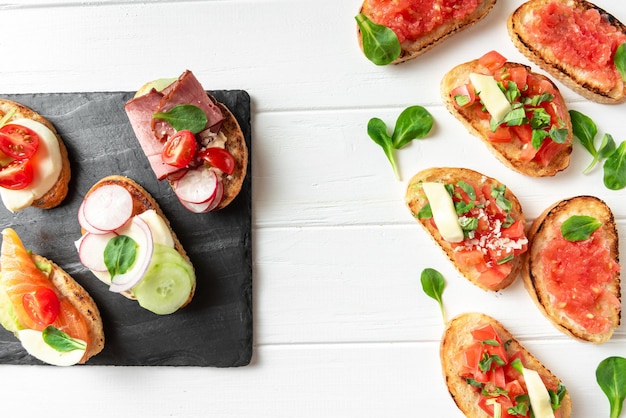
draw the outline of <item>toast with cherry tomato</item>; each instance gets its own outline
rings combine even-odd
[[[573,135],[570,117],[564,100],[556,85],[548,78],[532,71],[529,67],[522,64],[510,62],[496,51],[490,51],[480,58],[458,65],[445,74],[441,82],[441,96],[446,107],[472,134],[481,139],[490,151],[506,166],[525,175],[535,177],[553,176],[569,166]]]
[[[145,84],[124,106],[134,132],[158,180],[168,181],[182,205],[193,213],[200,213],[219,210],[231,203],[240,192],[247,172],[248,160],[248,151],[244,136],[237,120],[230,110],[206,91],[192,72],[187,70],[176,79],[160,79]]]
[[[528,232],[529,246],[522,272],[524,284],[530,295],[545,316],[561,331],[580,340],[598,343],[607,342],[620,324],[621,310],[619,249],[618,232],[612,212],[605,202],[595,196],[577,196],[556,202],[535,219]]]
[[[13,213],[30,206],[45,209],[55,208],[66,198],[71,174],[70,164],[66,147],[62,139],[51,122],[35,111],[23,105],[10,100],[0,99],[0,195],[6,208]]]
[[[538,417],[553,416],[557,418],[567,418],[571,416],[572,407],[570,395],[563,383],[516,339],[499,321],[485,314],[472,312],[459,315],[447,323],[440,345],[440,357],[443,373],[448,390],[458,408],[469,418],[516,417]],[[547,409],[548,415],[542,413]]]
[[[426,52],[453,35],[471,26],[484,18],[491,11],[497,0],[466,0],[456,1],[453,6],[439,0],[419,1],[364,0],[359,11],[373,22],[390,28],[396,35],[401,46],[400,56],[392,63],[397,64],[414,58]],[[357,32],[359,44],[363,49],[363,35],[360,28]]]
[[[195,293],[196,279],[194,267],[186,252],[156,200],[140,185],[130,178],[118,175],[112,175],[103,178],[94,184],[86,194],[78,210],[78,221],[81,227],[82,236],[75,243],[81,263],[87,268],[113,292],[137,301],[141,307],[159,315],[172,314],[190,303]]]
[[[42,361],[54,365],[63,366],[84,363],[104,348],[104,335],[101,317],[97,306],[86,290],[58,265],[42,256],[33,253],[27,250],[14,229],[7,228],[2,231],[2,241],[0,257],[1,272],[0,277],[0,322],[5,329],[14,333],[28,353]]]
[[[461,274],[473,284],[485,290],[494,291],[504,289],[514,281],[521,269],[524,253],[527,249],[528,240],[525,234],[525,219],[520,202],[511,190],[499,181],[475,171],[464,168],[436,167],[421,171],[414,175],[408,184],[405,200],[410,212],[443,251]]]
[[[611,14],[590,2],[583,0],[532,0],[524,3],[511,14],[507,21],[508,32],[513,43],[525,56],[553,77],[585,98],[600,103],[614,104],[626,101],[626,75],[624,67],[626,63],[626,26]],[[622,51],[621,55],[617,52],[621,45]]]

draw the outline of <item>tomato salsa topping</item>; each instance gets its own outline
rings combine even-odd
[[[601,230],[597,230],[591,234],[589,238],[581,241],[569,241],[563,237],[559,225],[554,225],[554,237],[541,252],[541,261],[547,289],[557,306],[562,310],[573,320],[591,333],[604,333],[611,327],[611,322],[608,318],[612,309],[620,304],[619,300],[605,288],[611,280],[614,274],[620,270],[620,266],[612,258],[608,247],[605,243]]]
[[[500,409],[500,418],[525,417],[534,417],[522,370],[524,359],[521,352],[512,352],[509,341],[502,341],[499,335],[491,324],[484,324],[470,331],[474,341],[460,353],[459,363],[461,364],[460,376],[479,394],[478,406],[491,416],[495,416],[495,408]],[[550,395],[555,418],[560,418],[560,403],[566,392],[566,388],[560,382],[556,385],[543,381]]]
[[[523,66],[505,66],[506,59],[494,50],[482,56],[478,61],[482,74],[493,76],[502,92],[511,105],[511,109],[502,120],[495,120],[487,111],[470,80],[452,90],[450,95],[456,108],[463,109],[475,120],[488,120],[491,126],[486,135],[490,141],[496,143],[514,143],[521,149],[520,160],[526,162],[535,161],[546,167],[562,149],[569,146],[571,135],[564,121],[567,120],[567,109],[555,99],[559,94],[553,84],[532,74]]]
[[[457,213],[459,222],[464,233],[464,240],[459,243],[449,243],[454,248],[456,261],[462,266],[474,268],[480,272],[479,280],[485,287],[495,287],[510,274],[513,268],[515,258],[527,251],[528,242],[522,221],[511,216],[512,202],[505,197],[506,185],[474,184],[468,180],[460,180],[444,185],[451,196]],[[429,220],[435,226],[429,203],[424,206],[417,214],[417,218]]]
[[[400,43],[415,40],[420,36],[451,20],[462,19],[476,10],[479,0],[432,0],[428,1],[412,0],[368,0],[369,7],[371,14],[370,19],[374,22],[392,29],[396,34]]]
[[[533,19],[527,19],[526,29],[535,42],[550,48],[558,60],[593,73],[595,79],[604,87],[611,87],[620,76],[613,63],[614,54],[620,44],[626,42],[626,35],[617,29],[596,9],[576,9],[562,2],[552,1],[536,12]]]

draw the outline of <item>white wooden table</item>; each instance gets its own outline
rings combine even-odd
[[[208,89],[245,89],[252,97],[253,150],[252,154],[254,279],[254,356],[250,366],[234,369],[154,367],[74,367],[0,366],[0,417],[20,409],[21,416],[160,417],[462,417],[448,394],[439,369],[438,345],[443,326],[436,304],[422,293],[418,277],[425,267],[437,268],[448,280],[444,298],[448,317],[467,311],[482,311],[499,319],[565,383],[573,397],[575,418],[608,418],[609,403],[595,382],[595,367],[608,355],[626,355],[626,328],[622,324],[611,341],[598,347],[577,342],[556,331],[533,304],[519,280],[504,292],[486,293],[464,281],[408,213],[403,200],[407,180],[418,170],[439,165],[468,167],[500,179],[519,196],[529,221],[556,200],[580,194],[594,194],[604,199],[614,210],[623,240],[626,235],[626,191],[608,191],[602,184],[601,169],[584,176],[581,172],[591,158],[577,142],[569,170],[550,179],[530,179],[505,168],[441,106],[438,81],[446,70],[494,48],[513,61],[529,63],[513,46],[506,33],[505,19],[522,0],[500,0],[488,18],[415,60],[394,67],[376,67],[361,54],[355,36],[359,0],[205,0],[171,1],[107,0],[96,1],[0,0],[0,93],[129,91],[154,78],[175,76],[190,68]],[[371,117],[380,117],[391,126],[405,106],[423,104],[435,117],[434,133],[398,152],[403,180],[396,180],[382,150],[367,137],[366,124]],[[594,105],[562,87],[569,106],[589,115],[618,141],[626,140],[626,106]],[[595,1],[626,23],[626,4],[617,1]]]

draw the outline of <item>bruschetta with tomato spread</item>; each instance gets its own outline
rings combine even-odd
[[[68,366],[86,362],[104,348],[104,335],[101,317],[97,306],[89,294],[74,279],[55,263],[41,256],[27,250],[14,229],[7,228],[2,231],[2,242],[0,252],[0,324],[18,338],[27,352],[34,357],[46,363],[61,366]]]
[[[472,283],[485,290],[496,291],[509,286],[517,276],[521,268],[523,253],[527,250],[528,242],[525,232],[525,219],[520,203],[512,191],[499,181],[472,170],[463,168],[432,168],[416,173],[409,182],[405,199],[411,213],[447,255],[459,272]]]
[[[571,417],[572,407],[571,398],[564,384],[532,354],[496,319],[481,313],[464,313],[448,321],[440,346],[440,357],[444,376],[449,392],[457,406],[468,418],[518,417],[567,418]]]
[[[141,185],[126,177],[115,175],[102,178],[90,188],[78,210],[78,220],[83,235],[75,242],[81,263],[99,279],[108,285],[110,291],[137,301],[141,307],[160,315],[172,314],[191,302],[196,286],[196,278],[193,265],[157,202]]]
[[[222,209],[232,202],[241,190],[248,166],[248,150],[243,133],[236,118],[227,107],[208,94],[191,71],[186,71],[176,79],[160,79],[145,84],[124,107],[136,136],[158,180],[167,180],[183,206],[192,212],[199,213]]]
[[[510,37],[517,48],[529,59],[558,80],[582,96],[595,102],[612,104],[626,101],[626,31],[626,26],[611,14],[586,0],[531,0],[521,5],[509,16],[507,25]],[[622,50],[620,54],[616,53],[621,46]]]
[[[6,208],[13,213],[30,206],[47,209],[60,205],[67,195],[71,172],[70,164],[66,147],[52,123],[34,110],[13,101],[0,99],[0,196]]]
[[[441,96],[448,110],[474,135],[481,139],[495,156],[508,167],[525,175],[535,177],[553,176],[569,166],[573,135],[570,117],[564,100],[556,85],[546,77],[531,71],[530,67],[517,63],[507,62],[506,58],[496,51],[491,51],[475,60],[461,64],[446,73],[441,82]]]
[[[426,1],[406,0],[401,1],[381,0],[364,0],[361,6],[360,12],[376,24],[390,28],[396,35],[401,46],[400,56],[392,63],[396,64],[412,59],[424,53],[451,36],[469,27],[484,18],[491,11],[497,0],[460,0],[452,2],[443,0],[430,0]],[[362,34],[359,28],[357,33],[359,44],[363,48]]]
[[[580,340],[596,343],[602,343],[610,339],[614,331],[620,324],[621,310],[619,247],[618,233],[612,212],[605,202],[594,196],[578,196],[560,201],[545,210],[533,223],[528,232],[529,246],[522,272],[525,287],[544,315],[561,331]]]

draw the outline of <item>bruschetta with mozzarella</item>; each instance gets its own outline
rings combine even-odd
[[[74,279],[55,263],[41,256],[27,250],[14,229],[7,228],[2,231],[2,242],[0,252],[0,322],[4,328],[15,334],[30,355],[48,364],[60,366],[68,366],[86,362],[104,348],[104,335],[101,317],[97,306],[89,294]]]
[[[485,290],[496,291],[509,286],[517,276],[522,266],[522,254],[527,250],[528,242],[525,232],[525,218],[519,201],[512,191],[499,181],[470,169],[442,167],[426,169],[414,175],[408,185],[405,199],[410,212],[445,253],[460,273],[472,283]]]
[[[621,309],[619,248],[618,232],[612,212],[605,202],[595,196],[578,196],[556,202],[535,219],[528,232],[529,246],[522,272],[525,287],[544,315],[561,331],[580,340],[598,343],[607,342],[620,323]]]
[[[556,85],[548,78],[532,71],[528,66],[511,62],[496,51],[490,51],[477,59],[458,65],[445,74],[441,82],[441,96],[446,107],[471,133],[481,139],[491,152],[508,167],[525,175],[535,177],[553,176],[569,166],[573,135],[570,117],[564,100]]]
[[[0,99],[0,196],[6,208],[13,213],[30,206],[46,209],[53,208],[61,204],[68,192],[68,184],[72,175],[67,150],[64,143],[51,122],[30,108],[10,100]]]
[[[78,210],[78,220],[83,235],[75,242],[81,263],[99,279],[108,285],[111,291],[137,301],[141,307],[160,315],[172,314],[191,302],[196,286],[196,278],[193,265],[157,202],[141,185],[126,177],[115,175],[101,179],[90,188]]]

